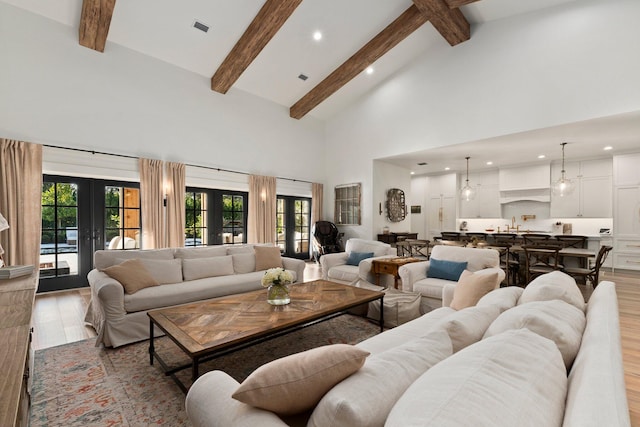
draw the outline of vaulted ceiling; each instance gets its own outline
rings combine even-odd
[[[332,116],[426,51],[433,44],[446,43],[452,47],[472,37],[474,25],[576,0],[265,0],[185,0],[178,2],[170,0],[59,0],[55,2],[43,2],[39,0],[0,0],[78,28],[80,45],[108,54],[110,43],[116,43],[211,78],[210,90],[223,94],[230,90],[239,89],[288,107],[291,117],[298,119],[308,114],[324,119]],[[211,28],[205,33],[193,27],[196,20]],[[317,31],[322,33],[322,40],[314,40],[313,35]],[[363,73],[370,66],[375,70],[372,74]],[[307,80],[298,79],[299,74],[307,76]]]

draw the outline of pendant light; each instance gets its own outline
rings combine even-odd
[[[565,147],[568,143],[564,142],[560,144],[562,147],[562,164],[561,177],[557,181],[553,183],[552,188],[552,194],[558,197],[563,197],[572,193],[575,187],[574,182],[566,177],[565,164]]]
[[[461,188],[460,193],[461,199],[465,201],[470,201],[474,199],[476,194],[476,190],[469,185],[469,161],[470,157],[466,156],[466,175],[465,186]]]

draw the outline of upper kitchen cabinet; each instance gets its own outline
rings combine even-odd
[[[499,170],[499,188],[501,192],[510,191],[515,191],[541,189],[550,189],[550,164],[542,164],[533,166],[524,166],[509,168],[503,168]]]
[[[552,194],[550,215],[555,218],[571,218],[575,217],[590,218],[612,218],[612,171],[613,163],[611,159],[599,159],[576,162],[569,162],[565,164],[566,177],[574,181],[575,189],[571,194],[560,197]],[[561,175],[562,165],[558,163],[553,165],[551,169],[551,179],[552,183],[559,179]]]
[[[617,186],[632,185],[640,185],[640,153],[624,155],[615,156],[613,159],[613,168],[615,172],[614,179],[614,184]]]
[[[460,218],[501,218],[500,200],[499,202],[498,170],[485,172],[469,174],[469,184],[476,189],[476,195],[474,199],[469,201],[459,200],[460,205],[459,214]],[[460,187],[465,184],[466,175],[462,174],[459,177]]]

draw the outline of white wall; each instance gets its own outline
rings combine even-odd
[[[390,232],[407,232],[412,230],[410,209],[411,201],[411,178],[409,172],[405,169],[385,162],[375,161],[373,167],[373,204],[372,209],[375,213],[372,217],[373,221],[373,230],[372,235],[365,235],[364,238],[376,238],[376,234],[383,232],[383,227],[388,227]],[[392,188],[396,188],[404,191],[407,210],[407,214],[404,220],[397,222],[392,222],[388,219],[388,215],[386,207],[387,195],[387,191]],[[380,214],[380,203],[382,207],[382,214]]]
[[[640,55],[635,54],[640,34],[637,18],[640,14],[640,2],[636,0],[581,0],[558,7],[487,23],[473,28],[471,40],[452,48],[445,43],[429,49],[421,58],[327,123],[327,169],[326,190],[342,182],[362,182],[366,205],[372,205],[371,193],[376,191],[371,173],[373,159],[440,146],[459,143],[633,111],[640,110]],[[354,234],[367,235],[376,231],[371,216],[363,215],[362,229],[351,230]],[[330,208],[333,194],[327,191],[325,207]]]
[[[289,118],[287,108],[234,89],[225,96],[211,91],[209,79],[108,42],[104,54],[79,46],[77,30],[0,2],[0,137],[19,139],[32,142],[153,158],[217,167],[244,172],[322,182],[325,176],[324,153],[324,123],[309,117],[299,121]]]

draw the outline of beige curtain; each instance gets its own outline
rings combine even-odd
[[[248,243],[275,243],[276,239],[276,206],[277,202],[276,189],[276,177],[249,175],[249,198],[248,221]]]
[[[141,207],[142,225],[142,247],[145,249],[161,248],[166,247],[164,227],[163,206],[164,195],[163,176],[163,162],[158,160],[139,158],[140,178]]]
[[[32,265],[39,266],[41,234],[41,204],[42,182],[42,145],[25,142],[0,138],[0,212],[6,219],[10,228],[0,233],[0,244],[4,249],[3,259],[7,265]]]
[[[185,164],[181,163],[166,162],[166,195],[167,201],[166,208],[167,230],[167,242],[169,247],[183,247],[185,242]]]
[[[319,183],[312,183],[312,201],[311,224],[311,231],[317,222],[322,220],[323,202],[323,184]],[[310,244],[309,247],[310,259],[313,255],[313,244]],[[309,236],[312,243],[313,241],[313,236]]]

